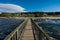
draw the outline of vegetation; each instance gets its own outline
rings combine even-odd
[[[18,13],[14,13],[2,12],[0,15],[0,17],[55,17],[56,16],[60,17],[60,12],[26,12]]]

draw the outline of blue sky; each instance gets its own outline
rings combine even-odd
[[[0,0],[0,5],[1,3],[4,4],[14,4],[22,7],[25,8],[26,11],[36,11],[34,12],[38,11],[51,12],[60,11],[60,0]]]

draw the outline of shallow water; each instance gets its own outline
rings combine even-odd
[[[44,20],[42,19],[38,21],[36,19],[35,22],[38,23],[38,25],[42,27],[45,32],[46,32],[51,36],[58,39],[59,40],[60,40],[60,19],[50,19]]]
[[[14,19],[10,18],[0,18],[0,39],[3,39],[4,38],[10,33],[19,25],[25,20],[23,19],[16,19],[12,18]]]

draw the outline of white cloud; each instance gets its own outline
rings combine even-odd
[[[0,12],[25,12],[25,8],[22,7],[14,4],[0,4]]]

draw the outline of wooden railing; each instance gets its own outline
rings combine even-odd
[[[22,23],[14,30],[3,40],[21,40],[23,34],[25,29],[26,24],[28,19],[27,19]]]
[[[36,23],[35,23],[33,19],[31,19],[33,32],[34,38],[34,40],[52,40],[50,36],[41,28],[43,27],[41,27]]]

